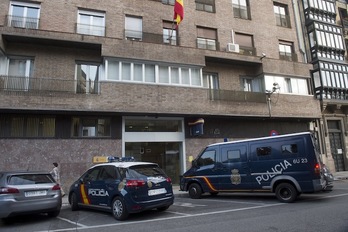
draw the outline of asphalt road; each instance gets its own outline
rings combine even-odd
[[[335,181],[333,191],[311,194],[303,194],[295,203],[287,204],[278,202],[274,195],[270,194],[220,194],[216,196],[205,195],[202,199],[190,199],[187,194],[176,195],[175,204],[163,213],[155,210],[133,215],[126,221],[121,222],[114,219],[111,214],[88,210],[72,211],[66,204],[57,218],[49,218],[45,215],[21,217],[15,218],[11,224],[4,224],[0,221],[0,231],[23,231],[27,232],[36,231],[96,231],[100,232],[109,231],[138,231],[145,232],[149,231],[194,232],[228,231],[239,232],[258,232],[262,231],[279,232],[320,231],[339,232],[348,232],[348,180]]]

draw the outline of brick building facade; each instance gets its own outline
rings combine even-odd
[[[310,70],[313,68],[301,46],[303,29],[298,19],[300,8],[290,0],[268,1],[233,1],[229,0],[213,1],[184,1],[185,17],[177,29],[172,24],[174,0],[119,0],[87,1],[73,0],[51,1],[47,0],[27,1],[7,1],[0,1],[0,144],[1,170],[21,169],[36,170],[50,170],[52,162],[60,162],[63,182],[65,189],[88,167],[92,165],[92,157],[101,155],[134,156],[139,160],[158,162],[166,171],[175,183],[204,146],[213,142],[267,136],[272,129],[281,134],[313,130],[322,141],[320,101],[314,96]],[[192,126],[199,118],[204,120],[203,133],[193,134]]]

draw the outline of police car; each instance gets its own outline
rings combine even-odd
[[[134,159],[127,160],[115,157],[109,157],[109,162],[95,165],[89,169],[76,181],[71,186],[69,192],[69,203],[73,211],[83,208],[89,208],[107,211],[112,213],[115,219],[120,220],[124,220],[132,213],[136,213],[148,210],[155,209],[163,211],[169,208],[174,203],[174,197],[171,180],[157,164],[148,162],[135,162]]]

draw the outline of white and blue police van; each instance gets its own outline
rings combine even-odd
[[[194,199],[200,198],[204,192],[214,195],[220,192],[271,192],[275,194],[279,201],[289,203],[295,201],[298,196],[303,193],[311,193],[321,191],[325,188],[326,182],[323,175],[319,154],[315,140],[313,136],[310,132],[303,132],[284,135],[280,135],[244,140],[218,143],[207,146],[192,163],[192,167],[180,177],[180,191],[188,191],[190,197]]]

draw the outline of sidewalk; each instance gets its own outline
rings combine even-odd
[[[335,180],[337,180],[348,179],[348,171],[342,171],[344,172],[339,172],[333,173],[334,179]]]

